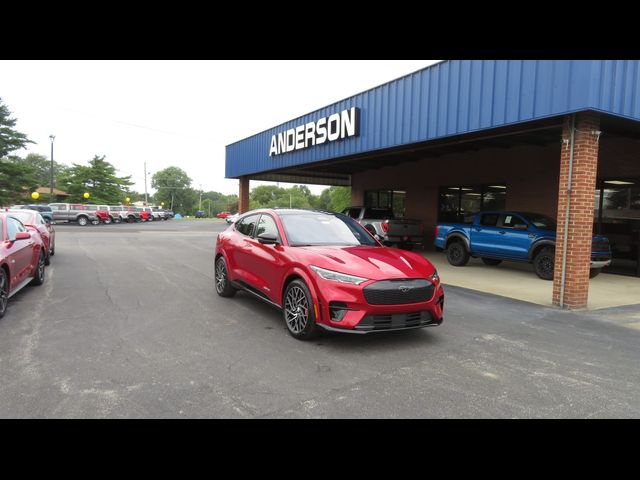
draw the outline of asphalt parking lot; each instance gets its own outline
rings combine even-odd
[[[327,334],[312,342],[298,342],[287,333],[280,312],[241,292],[232,299],[218,298],[213,289],[213,249],[216,233],[226,227],[225,222],[208,220],[173,220],[165,222],[84,227],[57,225],[56,251],[43,286],[26,288],[10,299],[8,312],[0,322],[0,418],[594,418],[640,418],[640,328],[640,306],[573,313],[446,285],[445,320],[441,327],[414,331],[372,334],[363,336]]]

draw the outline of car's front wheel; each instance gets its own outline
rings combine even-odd
[[[237,290],[231,284],[228,277],[228,273],[226,263],[224,257],[220,256],[216,261],[215,266],[215,287],[217,294],[223,297],[230,297],[234,296]]]
[[[311,294],[305,283],[301,280],[296,279],[289,283],[284,293],[283,312],[286,325],[289,332],[294,338],[301,340],[309,340],[313,338],[318,334],[319,328],[316,323],[315,311]]]
[[[9,292],[8,278],[6,272],[4,268],[0,267],[0,318],[3,317],[6,311],[8,302]]]
[[[551,247],[545,247],[536,255],[533,261],[533,264],[535,272],[541,279],[548,280],[553,280],[555,259],[555,249]]]

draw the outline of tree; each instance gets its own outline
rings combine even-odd
[[[34,153],[30,153],[24,158],[23,162],[34,170],[34,173],[38,186],[50,186],[51,180],[51,161],[44,155]],[[55,180],[62,176],[67,167],[54,161],[54,186],[56,185]]]
[[[87,191],[90,195],[90,203],[108,204],[121,203],[126,196],[126,192],[128,188],[132,183],[129,176],[125,177],[117,177],[115,167],[105,160],[105,156],[100,157],[96,155],[89,163],[89,167],[75,164],[66,170],[62,176],[59,183],[70,195],[69,202],[78,202],[83,201],[83,194]]]
[[[339,212],[350,206],[351,206],[351,187],[333,186],[329,188],[330,203],[329,201],[329,211]]]
[[[9,111],[7,106],[2,103],[2,99],[0,97],[0,158],[7,156],[11,152],[25,147],[27,143],[35,143],[27,138],[26,134],[19,132],[14,129],[17,120],[10,118],[11,111]]]
[[[10,157],[0,158],[0,206],[8,206],[13,203],[23,201],[25,196],[34,190],[38,185],[34,175],[34,171],[17,156],[8,156]]]
[[[157,190],[154,196],[157,203],[164,202],[166,207],[182,213],[186,213],[192,209],[195,202],[194,195],[199,199],[199,193],[195,192],[191,187],[192,180],[185,171],[175,166],[172,166],[157,172],[152,177],[151,187]],[[175,207],[180,206],[180,211]]]

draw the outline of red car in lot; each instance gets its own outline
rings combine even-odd
[[[0,319],[6,312],[9,298],[28,284],[41,285],[45,278],[45,258],[44,245],[38,234],[30,232],[12,213],[0,212]]]
[[[219,218],[225,219],[227,217],[233,215],[231,212],[218,212],[220,213],[216,214],[216,217]]]
[[[28,228],[38,233],[44,245],[45,259],[45,265],[50,265],[50,257],[55,255],[55,231],[53,225],[45,221],[41,214],[37,211],[25,209],[9,209],[8,212],[18,219]]]
[[[217,237],[214,262],[216,292],[223,297],[232,297],[240,288],[282,310],[289,333],[297,339],[311,339],[321,328],[332,331],[359,333],[409,329],[440,325],[443,320],[444,293],[436,270],[428,260],[416,253],[382,246],[370,233],[354,220],[343,214],[291,209],[275,210],[264,209],[247,212]]]

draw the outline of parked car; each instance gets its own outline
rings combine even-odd
[[[159,207],[151,207],[153,216],[154,216],[154,220],[167,220],[167,214],[165,210]]]
[[[50,203],[49,206],[51,207],[54,221],[62,223],[77,222],[80,226],[85,226],[90,223],[95,224],[100,221],[94,211],[88,211],[84,204],[60,203]]]
[[[234,222],[239,218],[239,214],[237,213],[226,217],[225,220],[228,224],[230,224]]]
[[[120,213],[122,220],[130,223],[134,223],[141,220],[140,213],[137,208],[129,205],[122,205],[123,210]]]
[[[201,210],[197,210],[195,214],[195,218],[205,218],[206,216],[205,212]],[[221,216],[220,218],[222,218]]]
[[[554,273],[556,235],[556,224],[553,219],[542,214],[510,211],[487,211],[478,213],[469,218],[469,223],[443,223],[436,225],[435,246],[446,251],[447,258],[450,264],[456,266],[465,266],[470,257],[480,257],[486,265],[498,265],[504,260],[520,261],[532,263],[536,274],[542,279],[552,280]],[[601,269],[611,263],[611,252],[608,238],[595,234],[592,239],[590,279],[601,273]]]
[[[344,209],[342,213],[349,216],[357,221],[367,229],[374,237],[385,245],[389,246],[396,245],[400,248],[411,250],[414,246],[423,244],[424,226],[420,220],[408,219],[396,219],[391,208],[369,207],[362,207],[356,206]]]
[[[109,215],[112,223],[120,223],[127,220],[125,216],[123,220],[122,213],[126,211],[122,205],[110,205],[106,207],[108,207],[109,211]]]
[[[231,215],[233,213],[224,211],[225,212],[219,212],[216,216],[217,218],[221,218],[223,219]]]
[[[153,221],[153,216],[150,207],[134,207],[135,210],[139,215],[140,220],[144,222],[149,221]]]
[[[282,310],[287,329],[293,337],[303,340],[310,339],[321,329],[338,332],[359,333],[409,329],[440,325],[443,320],[444,293],[436,270],[428,260],[416,253],[384,247],[357,222],[344,214],[292,209],[279,210],[262,209],[245,213],[217,237],[214,257],[215,287],[217,294],[223,297],[232,297],[239,288]]]
[[[53,225],[50,223],[45,221],[41,214],[35,210],[23,209],[7,209],[8,213],[11,213],[13,217],[18,219],[28,228],[35,232],[37,232],[43,242],[45,255],[45,265],[50,265],[50,257],[55,255],[55,231]]]
[[[111,219],[109,215],[108,209],[106,205],[102,208],[103,206],[92,204],[85,204],[85,209],[93,214],[97,217],[97,220],[92,220],[92,224],[97,225],[100,223],[104,223],[106,224],[111,223]]]
[[[39,285],[43,284],[45,279],[45,258],[44,245],[39,235],[34,232],[30,232],[12,213],[0,212],[0,318],[4,316],[6,312],[9,298],[28,284]]]
[[[41,214],[45,221],[49,222],[53,222],[53,215],[51,207],[49,205],[41,204],[26,204],[24,205],[15,205],[11,208],[25,209],[36,210]]]

